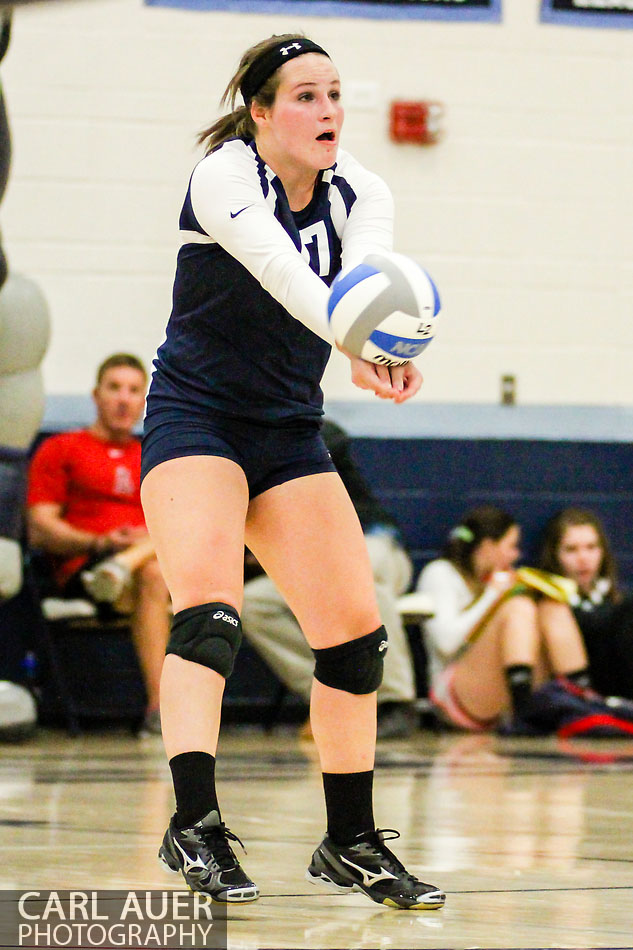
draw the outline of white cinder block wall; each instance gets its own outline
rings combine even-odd
[[[217,101],[244,48],[268,34],[300,28],[330,50],[347,85],[375,83],[370,101],[348,106],[343,145],[388,180],[396,197],[396,249],[420,259],[436,278],[445,304],[442,332],[420,361],[426,380],[422,399],[429,402],[498,402],[500,375],[516,374],[519,403],[632,405],[633,321],[633,31],[545,26],[538,22],[538,0],[505,0],[502,25],[243,15],[146,7],[138,0],[78,0],[69,4],[45,3],[15,9],[12,43],[1,70],[14,139],[13,169],[0,216],[10,267],[36,278],[50,303],[54,333],[44,369],[49,393],[86,393],[98,361],[114,349],[130,349],[149,361],[161,340],[169,312],[180,206],[196,152],[194,133],[217,115]],[[392,99],[438,99],[446,104],[445,139],[431,148],[393,145],[387,137],[387,106]],[[348,384],[345,359],[337,354],[326,373],[325,388],[328,399],[372,398]]]

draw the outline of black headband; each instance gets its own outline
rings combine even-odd
[[[307,38],[299,38],[292,41],[281,42],[256,59],[248,68],[240,85],[240,91],[245,103],[248,104],[261,88],[268,78],[280,67],[285,63],[298,56],[307,53],[317,53],[330,57],[323,48]]]

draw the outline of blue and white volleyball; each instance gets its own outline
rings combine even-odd
[[[381,252],[367,255],[361,263],[339,274],[332,284],[328,304],[328,319],[336,342],[347,351],[368,361],[385,365],[399,365],[419,356],[434,337],[441,306],[438,290],[429,274],[416,262],[404,255],[392,252]]]

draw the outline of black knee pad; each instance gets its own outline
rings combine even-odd
[[[374,692],[382,682],[384,658],[388,643],[387,633],[383,625],[372,633],[345,643],[328,648],[312,650],[316,659],[314,675],[317,680],[326,686],[359,695]]]
[[[226,678],[231,674],[242,637],[242,631],[239,615],[233,607],[223,603],[210,603],[184,609],[174,614],[170,637],[165,652],[210,668]]]

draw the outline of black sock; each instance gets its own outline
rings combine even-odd
[[[579,670],[564,674],[565,678],[581,688],[591,688],[591,682],[589,668],[586,667]]]
[[[373,770],[360,772],[346,773],[323,773],[323,781],[327,814],[328,836],[340,845],[351,845],[358,835],[375,829],[373,813]]]
[[[516,664],[505,667],[505,675],[508,688],[510,693],[514,715],[520,718],[532,694],[532,684],[533,670],[532,666],[525,664]]]
[[[213,809],[219,810],[215,786],[215,756],[199,750],[176,755],[169,761],[176,798],[176,827],[181,828],[189,827],[206,816]]]

